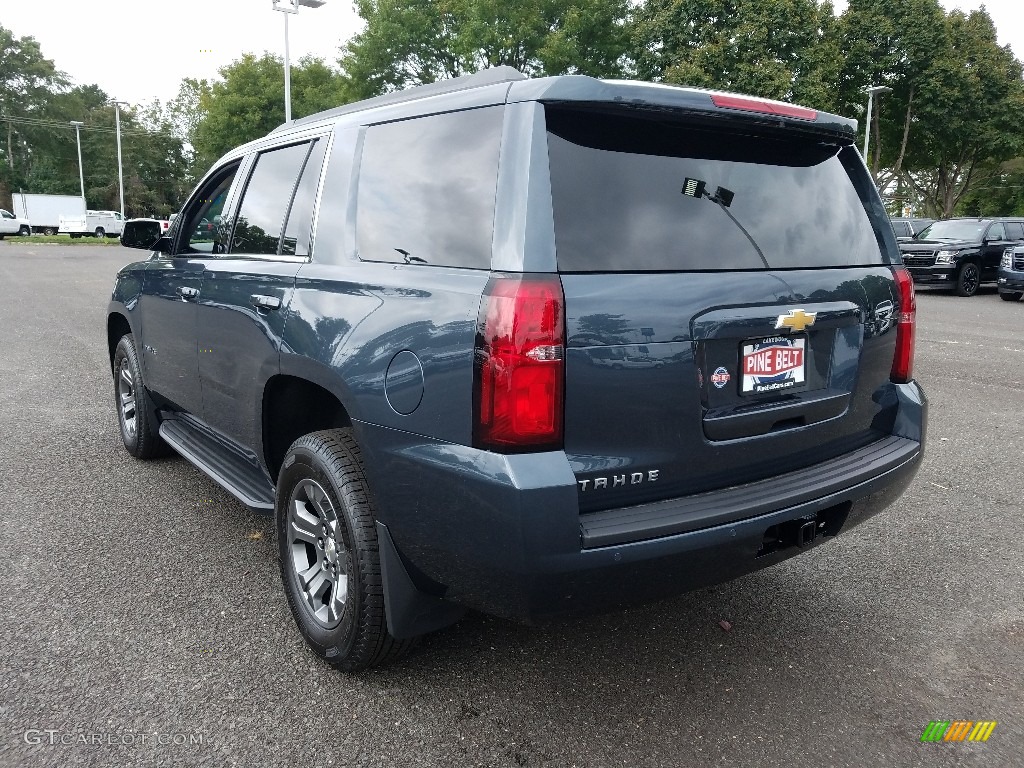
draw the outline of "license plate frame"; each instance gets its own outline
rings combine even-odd
[[[741,342],[739,350],[739,395],[746,397],[787,393],[807,389],[808,337],[804,334],[790,336],[773,336],[748,339]]]

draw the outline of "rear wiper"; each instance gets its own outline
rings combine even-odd
[[[756,251],[766,269],[772,269],[759,246],[750,234],[729,210],[735,196],[734,191],[718,186],[714,195],[708,194],[706,190],[706,181],[687,177],[684,181],[684,185],[681,191],[682,194],[699,199],[707,199],[717,204],[720,208],[742,232]]]
[[[408,264],[415,263],[428,264],[427,260],[416,256],[411,255],[408,251],[400,248],[393,249],[402,255],[405,263]]]

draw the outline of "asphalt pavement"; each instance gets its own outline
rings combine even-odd
[[[114,247],[0,245],[0,766],[209,765],[276,766],[1021,766],[1024,758],[1024,303],[1005,303],[991,289],[969,300],[942,293],[920,294],[916,372],[931,400],[928,454],[914,485],[892,509],[823,547],[741,580],[624,612],[533,629],[476,615],[425,639],[411,656],[385,669],[352,676],[330,670],[305,649],[281,592],[271,519],[252,514],[179,457],[146,463],[129,458],[118,438],[104,328],[106,308],[115,273],[137,253]],[[932,720],[998,721],[986,743],[920,743],[921,733]]]

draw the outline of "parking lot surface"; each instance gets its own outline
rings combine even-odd
[[[550,626],[524,627],[476,615],[426,639],[399,664],[355,677],[336,673],[311,656],[295,629],[280,587],[272,521],[251,513],[179,457],[143,464],[122,449],[116,426],[104,328],[106,306],[117,268],[139,254],[118,248],[0,245],[0,766],[136,765],[343,766],[1024,766],[1024,303],[1002,303],[991,288],[971,300],[940,293],[919,294],[917,367],[931,402],[928,455],[914,485],[895,507],[837,540],[766,571],[652,606]],[[920,743],[921,732],[931,720],[998,721],[986,743]]]

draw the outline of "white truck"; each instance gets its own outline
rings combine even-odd
[[[118,237],[123,231],[125,219],[119,212],[106,210],[87,210],[83,216],[61,216],[58,232],[62,234],[69,234],[73,239],[84,236],[107,237]]]
[[[0,209],[0,240],[9,235],[27,235],[31,233],[30,226],[28,220],[17,217],[10,212],[4,209]]]
[[[16,192],[12,194],[15,216],[28,221],[33,232],[51,235],[58,233],[61,216],[81,216],[86,214],[86,202],[81,196],[32,194]]]

